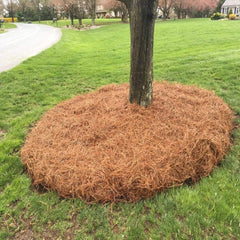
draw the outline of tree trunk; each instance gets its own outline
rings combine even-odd
[[[78,20],[79,22],[80,27],[82,24],[82,18],[79,18]]]
[[[130,15],[131,46],[131,61],[130,84],[129,101],[146,107],[151,104],[153,99],[152,95],[153,91],[152,89],[153,75],[153,47],[154,29],[158,0],[133,0],[127,3],[127,7]]]
[[[92,17],[91,15],[92,19],[92,26],[96,25],[95,24],[96,9],[96,0],[93,0],[92,11],[92,15],[91,13]]]
[[[11,12],[12,21],[14,24],[14,19],[13,6],[12,0],[10,2],[11,6],[10,4]]]
[[[78,2],[78,17],[80,27],[82,24],[82,20],[84,17],[84,9],[83,2],[84,1],[80,0]]]
[[[179,19],[181,18],[181,11],[179,10],[177,11],[176,12],[178,20]]]
[[[40,16],[40,5],[39,7],[40,3],[40,0],[38,2],[38,18],[39,24],[41,19]]]
[[[123,23],[127,23],[128,21],[128,13],[127,9],[123,9],[122,11],[121,20]]]
[[[182,18],[182,10],[183,12],[182,8],[182,4],[173,6],[174,8],[175,13],[177,14],[177,18],[180,19]]]
[[[95,26],[95,17],[92,17],[92,26]]]
[[[163,21],[166,21],[168,17],[168,15],[166,11],[163,11]]]
[[[165,0],[163,4],[160,8],[161,12],[162,10],[163,15],[163,19],[164,21],[168,19],[169,17],[171,7],[172,3],[173,2],[170,2],[166,0]]]
[[[70,14],[71,24],[73,27],[74,25],[74,18],[73,14]]]

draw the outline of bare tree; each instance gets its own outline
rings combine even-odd
[[[73,26],[74,24],[74,16],[77,15],[78,5],[78,1],[76,0],[53,0],[53,4],[59,8],[65,11],[68,15],[71,21],[71,25]]]
[[[63,5],[65,12],[69,15],[71,22],[72,27],[74,24],[74,16],[76,12],[76,4],[75,0],[63,0],[64,5]]]
[[[82,19],[84,18],[85,10],[85,1],[83,0],[76,0],[77,2],[77,9],[76,14],[78,18],[79,24],[80,27],[82,24]]]
[[[217,0],[197,0],[199,1],[193,0],[174,0],[174,4],[172,5],[176,14],[177,14],[178,18],[185,18],[187,15],[191,17],[194,13],[195,12],[199,11],[203,13],[212,11],[216,8],[218,3]]]
[[[117,13],[120,12],[121,16],[122,23],[123,22],[128,22],[128,11],[125,4],[119,1],[115,0],[101,0],[100,2],[105,8],[106,9],[110,10],[114,12],[115,16],[117,16]]]
[[[18,10],[20,10],[20,11],[23,15],[24,21],[25,19],[25,14],[27,9],[30,5],[30,1],[28,0],[18,0]]]
[[[125,5],[126,4],[121,3],[120,7],[119,5],[119,10],[121,13],[121,21],[125,23],[129,22],[128,21],[128,11]]]
[[[14,22],[14,18],[18,7],[17,1],[15,0],[9,0],[6,5],[5,7],[8,12],[10,17],[12,18],[12,22]]]
[[[152,95],[153,91],[152,87],[153,77],[153,48],[154,28],[155,24],[156,12],[158,4],[158,0],[119,0],[124,3],[125,3],[129,13],[130,19],[131,45],[131,63],[130,80],[130,84],[129,101],[146,107],[151,104],[153,99]]]
[[[96,12],[96,0],[86,0],[85,3],[86,1],[86,6],[89,13],[92,19],[92,26],[96,25],[95,24]]]
[[[165,19],[169,18],[170,11],[172,10],[173,5],[175,1],[176,0],[159,0],[159,9],[162,11],[163,15],[163,20],[167,20]]]
[[[185,18],[187,14],[187,9],[188,3],[187,5],[187,0],[175,0],[175,1],[173,5],[174,10],[178,18],[178,19],[183,18]]]
[[[38,22],[40,23],[41,19],[40,10],[41,12],[40,6],[41,8],[41,1],[39,0],[30,0],[31,2],[31,4],[34,10],[36,10],[38,18]]]

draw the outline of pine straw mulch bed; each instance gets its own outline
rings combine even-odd
[[[116,202],[120,201],[133,202],[153,196],[158,192],[172,187],[181,185],[188,180],[195,182],[210,174],[213,169],[223,158],[230,146],[230,133],[233,127],[233,114],[229,107],[218,97],[212,92],[193,86],[186,86],[178,84],[165,83],[154,83],[154,102],[150,107],[144,108],[127,102],[129,84],[115,85],[109,85],[101,88],[97,91],[75,97],[59,104],[45,114],[28,136],[21,153],[23,163],[27,165],[28,172],[36,185],[41,185],[48,189],[56,190],[61,196],[69,198],[79,198],[89,202]]]

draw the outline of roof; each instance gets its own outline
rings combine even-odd
[[[222,6],[222,7],[231,6],[240,6],[240,0],[226,0]]]

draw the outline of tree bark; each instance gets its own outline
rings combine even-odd
[[[13,8],[13,4],[12,0],[10,1],[11,7],[10,5],[11,11],[12,22],[14,23],[14,17]]]
[[[92,15],[91,13],[92,17],[91,15],[92,19],[92,26],[95,26],[95,22],[96,12],[96,0],[93,0],[92,5],[93,3],[92,8]]]
[[[163,13],[163,20],[166,21],[168,17],[168,12],[166,11],[162,11]]]
[[[79,18],[78,20],[79,22],[80,27],[82,24],[82,18]]]
[[[146,107],[152,103],[153,97],[152,98],[153,92],[152,86],[153,78],[153,47],[154,29],[158,0],[130,0],[132,1],[125,2],[127,6],[130,17],[131,44],[131,61],[130,82],[130,86],[129,99],[130,103],[136,103],[142,106]]]
[[[123,9],[122,7],[121,17],[121,21],[124,23],[128,23],[128,10],[124,7]]]
[[[78,12],[78,18],[79,24],[81,27],[82,23],[82,19],[84,18],[84,11],[83,0],[78,0],[78,10],[77,14]]]
[[[74,26],[74,17],[72,13],[70,15],[71,25]]]
[[[95,26],[95,17],[92,17],[92,26]]]
[[[40,14],[40,5],[39,7],[40,3],[40,0],[36,3],[38,3],[38,10],[37,8],[38,16],[38,21],[40,24],[41,19]]]
[[[169,17],[170,12],[172,4],[172,1],[163,0],[165,1],[161,3],[161,7],[160,5],[159,7],[163,14],[163,20],[167,20]]]

